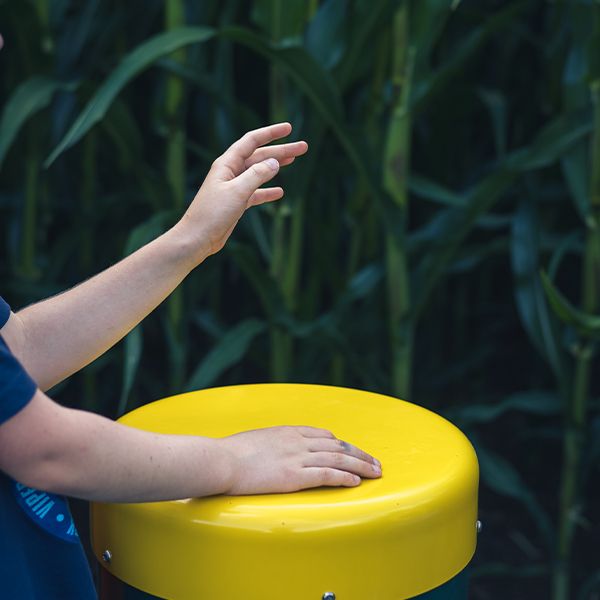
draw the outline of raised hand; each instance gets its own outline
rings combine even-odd
[[[230,483],[224,494],[237,495],[291,492],[321,486],[338,486],[353,487],[359,485],[361,478],[381,478],[381,465],[372,456],[345,441],[340,440],[328,430],[305,426],[281,426],[248,431],[225,437],[220,441],[230,454],[231,464]]]
[[[303,141],[271,146],[266,145],[290,134],[293,127],[288,123],[280,123],[248,132],[215,160],[205,180],[186,213],[176,227],[183,235],[183,239],[190,240],[193,247],[193,256],[197,265],[205,257],[218,251],[222,248],[246,209],[252,206],[280,199],[284,194],[282,187],[261,188],[261,186],[272,179],[278,172],[280,167],[291,164],[297,156],[304,154],[308,148],[307,143]]]

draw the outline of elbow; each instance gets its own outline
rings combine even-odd
[[[22,464],[9,475],[19,483],[27,487],[58,495],[79,496],[80,492],[77,483],[80,479],[69,464],[54,453],[47,452],[33,457],[29,464]]]
[[[38,390],[28,404],[15,415],[0,426],[0,469],[13,479],[26,486],[57,494],[79,496],[85,492],[90,481],[89,456],[93,437],[87,429],[78,411],[62,407],[52,401]]]

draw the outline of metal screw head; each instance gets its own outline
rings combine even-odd
[[[483,526],[481,521],[479,520],[477,520],[476,523],[476,532],[479,533],[482,531]]]
[[[104,550],[102,554],[102,560],[106,563],[110,563],[112,558],[112,554],[109,549],[105,550]]]
[[[322,600],[335,600],[336,598],[335,593],[331,592],[325,592],[322,597]]]

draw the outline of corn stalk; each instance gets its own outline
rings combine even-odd
[[[183,81],[177,76],[169,74],[166,84],[165,115],[167,126],[166,175],[170,190],[172,207],[176,214],[180,214],[184,208],[186,172],[185,150],[186,138],[184,125],[185,105],[185,89]],[[183,323],[183,290],[181,285],[171,295],[168,301],[168,324],[171,336],[171,369],[170,382],[172,390],[179,390],[183,384],[185,369],[183,348],[184,344]],[[165,6],[166,10],[165,19],[166,30],[172,30],[185,24],[183,0],[168,0]],[[172,54],[170,58],[175,62],[184,63],[186,58],[185,49],[180,49]]]
[[[392,81],[395,99],[389,126],[385,149],[383,178],[385,188],[402,212],[403,216],[400,232],[386,234],[386,249],[388,304],[390,326],[392,366],[391,371],[392,389],[394,394],[406,399],[410,398],[413,344],[413,324],[410,312],[410,286],[407,255],[405,242],[407,229],[408,205],[408,194],[407,183],[410,164],[411,118],[409,107],[412,71],[414,53],[409,41],[409,3],[405,1],[395,15],[393,25]]]
[[[272,240],[272,254],[270,268],[270,272],[275,281],[281,282],[285,274],[285,222],[286,216],[289,211],[285,204],[279,203],[273,209]],[[289,363],[290,341],[289,337],[278,324],[273,324],[271,328],[271,380],[276,381],[285,381]],[[270,65],[270,121],[273,123],[285,120],[284,79],[282,74],[276,66]],[[270,7],[271,12],[270,16],[271,38],[274,42],[280,41],[282,34],[283,0],[271,0]]]
[[[588,405],[590,394],[591,361],[595,344],[589,337],[583,336],[575,351],[575,369],[571,395],[567,406],[566,427],[563,450],[563,459],[559,517],[557,564],[553,574],[553,600],[567,600],[572,597],[570,587],[570,568],[573,539],[581,507],[581,463],[587,423]],[[592,157],[590,191],[591,218],[587,220],[583,261],[582,284],[582,308],[588,314],[597,314],[600,309],[600,77],[592,83],[591,90],[594,113],[594,130],[592,136]]]
[[[24,200],[20,246],[20,254],[19,271],[22,277],[27,280],[34,280],[38,275],[36,264],[36,235],[38,206],[40,182],[40,158],[37,132],[31,126],[28,132],[28,155],[26,163],[25,195]]]
[[[40,40],[42,48],[47,54],[53,51],[53,42],[50,27],[50,4],[49,0],[36,0],[35,4],[39,21],[42,26],[43,32],[42,40]]]
[[[300,273],[304,224],[305,204],[302,198],[291,198],[286,202],[278,203],[273,209],[271,275],[280,287],[286,309],[293,314],[296,305]],[[271,378],[274,382],[287,380],[293,360],[293,337],[279,325],[273,324],[271,328]],[[272,123],[284,121],[288,118],[285,102],[285,81],[280,69],[271,64],[270,89],[270,119]],[[282,0],[271,0],[270,9],[271,40],[276,43],[282,40],[285,33],[284,14],[284,4]],[[306,18],[309,22],[318,8],[317,0],[312,0],[307,4]]]

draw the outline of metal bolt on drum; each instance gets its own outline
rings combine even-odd
[[[110,563],[112,558],[112,554],[109,549],[105,550],[104,550],[102,554],[102,560],[106,563]]]
[[[336,598],[335,593],[331,592],[325,592],[322,597],[322,600],[336,600]]]
[[[477,520],[476,523],[476,532],[479,533],[482,531],[483,525],[481,521],[479,520]]]

